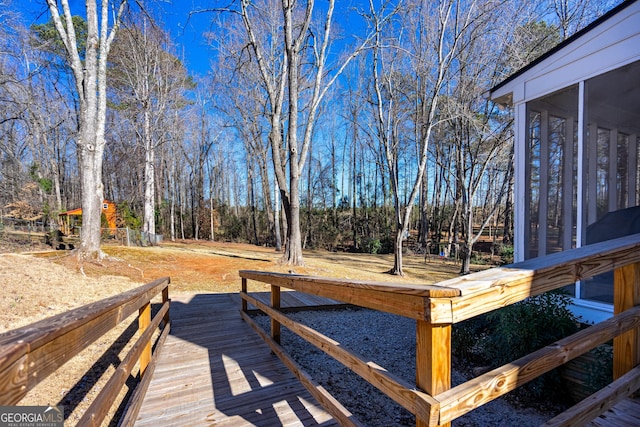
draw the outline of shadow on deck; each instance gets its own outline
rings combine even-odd
[[[243,321],[239,313],[240,304],[238,294],[198,294],[172,296],[171,311],[172,321],[171,332],[160,352],[156,368],[136,421],[137,426],[195,426],[202,425],[231,426],[254,425],[260,426],[289,425],[307,426],[316,425],[329,426],[337,424],[332,418],[270,350],[263,340]]]

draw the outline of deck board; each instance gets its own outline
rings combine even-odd
[[[588,425],[592,427],[619,427],[640,426],[640,398],[629,398],[622,401],[599,417],[594,420]]]
[[[172,323],[171,332],[160,353],[155,371],[136,421],[136,426],[249,426],[284,426],[339,425],[295,378],[254,331],[240,318],[240,299],[233,294],[172,295],[171,312]],[[292,295],[283,299],[289,307],[298,304],[315,304],[322,300],[296,298]]]

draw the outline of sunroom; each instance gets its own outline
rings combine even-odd
[[[486,95],[498,103],[513,106],[515,115],[515,251],[516,262],[629,234],[640,233],[640,1],[627,1],[490,90]],[[574,311],[586,322],[599,322],[613,313],[613,290],[612,277],[602,276],[591,280],[577,283],[567,288],[574,298]]]

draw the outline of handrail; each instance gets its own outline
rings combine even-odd
[[[169,306],[170,302],[168,290],[170,279],[165,277],[131,290],[51,317],[17,329],[0,334],[0,405],[15,405],[36,385],[99,338],[137,311],[140,335],[127,355],[81,419],[79,425],[99,425],[106,415],[137,361],[140,360],[140,372],[143,382],[149,377],[156,355],[170,328]],[[156,315],[151,320],[151,300],[160,293],[162,297],[162,305]],[[154,331],[161,327],[162,322],[161,334],[157,341],[156,352],[152,355],[151,340]]]
[[[627,311],[558,341],[508,364],[493,370],[440,394],[434,397],[440,403],[441,411],[441,422],[448,422],[461,416],[481,405],[485,404],[550,371],[600,345],[609,341],[623,333],[640,327],[640,307],[635,307]]]
[[[414,414],[418,425],[443,425],[586,352],[600,344],[614,338],[614,376],[619,378],[640,364],[640,355],[637,351],[640,327],[640,295],[640,234],[637,234],[444,281],[433,285],[407,285],[334,279],[319,277],[244,270],[239,273],[242,280],[242,311],[246,312],[249,303],[271,316],[271,341],[279,344],[281,324],[288,328],[349,368]],[[608,271],[614,271],[615,317],[584,330],[452,389],[450,380],[451,350],[451,325],[482,314]],[[416,389],[411,385],[397,380],[383,368],[364,361],[335,341],[293,321],[280,311],[280,291],[282,287],[415,319],[417,336],[416,359]],[[248,279],[272,285],[271,307],[248,295]],[[640,381],[628,380],[616,388],[616,398],[624,392],[628,395],[636,389]],[[589,415],[599,416],[593,408],[606,410],[607,405],[591,405]],[[612,394],[601,393],[601,398]]]
[[[329,338],[307,326],[294,321],[287,316],[252,297],[245,294],[243,298],[304,339],[318,348],[322,349],[344,365],[349,366],[351,370],[367,380],[373,385],[384,392],[409,411],[415,413],[419,407],[432,409],[438,407],[438,402],[427,394],[415,389],[413,385],[400,378],[395,376],[382,367],[370,361],[341,345],[333,339]]]

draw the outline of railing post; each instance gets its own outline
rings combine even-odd
[[[247,293],[247,280],[246,278],[242,278],[241,283],[241,290],[243,293]],[[242,298],[241,303],[241,310],[246,313],[248,311],[248,307],[247,302],[244,298]]]
[[[275,285],[271,285],[271,307],[274,309],[280,309],[281,305],[281,291],[280,287]],[[280,338],[281,332],[281,324],[273,318],[271,318],[271,336],[274,341],[280,344],[281,340]]]
[[[169,283],[167,283],[167,285],[162,291],[162,299],[163,305],[169,302]],[[168,310],[163,319],[166,326],[170,323],[170,310]]]
[[[640,263],[634,263],[614,270],[614,314],[618,314],[623,312],[628,309],[640,304]],[[613,353],[613,376],[614,380],[619,378],[640,363],[640,332],[637,328],[620,335],[614,339],[613,344],[614,348]]]
[[[150,302],[148,302],[139,309],[139,316],[138,321],[140,334],[142,334],[149,326],[151,322],[151,306]],[[144,350],[140,356],[139,362],[140,366],[140,377],[141,379],[147,367],[151,360],[151,342],[149,341],[145,346]]]
[[[451,388],[451,324],[439,325],[433,325],[429,321],[421,320],[417,320],[416,329],[416,384],[418,388],[433,396],[448,390]],[[428,420],[423,420],[416,416],[416,426],[421,427],[429,426]],[[442,425],[445,426],[450,426],[450,422]]]

